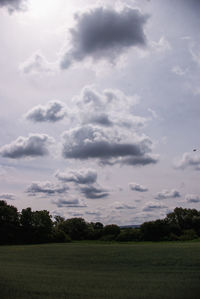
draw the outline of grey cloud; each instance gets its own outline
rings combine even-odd
[[[128,205],[120,202],[116,202],[112,204],[112,208],[113,207],[117,210],[127,210],[125,209],[129,210],[136,209],[136,207],[131,205]]]
[[[33,108],[29,111],[27,113],[25,116],[28,120],[30,120],[34,122],[51,122],[53,123],[63,119],[65,116],[66,115],[65,106],[62,102],[58,101],[51,101],[45,106],[40,105]]]
[[[76,22],[76,26],[70,30],[71,38],[71,48],[65,54],[61,62],[61,68],[64,69],[68,68],[74,61],[80,61],[87,57],[91,57],[95,60],[102,59],[106,59],[113,62],[116,58],[128,49],[135,46],[145,46],[146,42],[146,37],[144,31],[144,26],[147,20],[148,16],[143,14],[138,10],[127,7],[120,11],[100,7],[75,16]]]
[[[102,214],[100,212],[94,211],[86,211],[85,213],[86,215],[95,216],[99,216]]]
[[[27,0],[0,0],[0,7],[6,7],[10,13],[11,13],[16,10],[25,10],[26,6]]]
[[[27,137],[23,137],[21,136],[11,143],[3,146],[0,149],[0,155],[3,157],[15,159],[19,158],[23,158],[45,156],[49,154],[48,146],[54,141],[53,138],[49,137],[48,135],[42,134],[31,134]]]
[[[155,197],[155,199],[160,200],[162,200],[172,198],[180,198],[181,196],[180,192],[176,190],[172,189],[174,190],[164,190],[158,193],[157,194]]]
[[[139,184],[135,183],[130,183],[129,186],[132,191],[145,192],[149,191],[148,190],[148,188]]]
[[[200,201],[200,196],[196,194],[187,194],[186,197],[186,201],[190,203],[199,203]]]
[[[36,196],[37,194],[54,195],[61,194],[65,194],[69,189],[69,187],[67,186],[63,186],[52,184],[53,183],[46,181],[48,182],[34,182],[26,189],[26,193],[27,193],[31,196]]]
[[[15,200],[15,195],[14,194],[6,193],[4,194],[0,194],[0,199],[11,200]]]
[[[183,169],[183,170],[187,168],[191,168],[195,170],[200,170],[200,154],[188,153],[184,153],[181,159],[177,162],[176,161],[175,167],[178,169]]]
[[[113,126],[113,122],[109,119],[108,115],[104,114],[105,113],[102,113],[94,115],[89,118],[84,120],[83,123],[89,123],[96,124],[107,127]]]
[[[152,143],[148,137],[144,137],[140,138],[137,136],[132,136],[133,143],[126,141],[122,142],[120,136],[115,135],[111,132],[105,131],[101,128],[94,127],[90,126],[84,126],[72,130],[66,131],[63,135],[63,157],[67,159],[78,159],[82,160],[91,158],[94,159],[100,159],[101,164],[115,164],[117,163],[131,165],[143,165],[151,163],[156,162],[146,154],[151,151],[151,147]],[[114,161],[111,159],[118,159]]]
[[[152,203],[150,203],[144,207],[143,210],[143,211],[148,212],[155,211],[153,210],[158,210],[167,209],[168,207],[163,205],[159,205]]]
[[[58,208],[64,207],[75,208],[82,208],[87,207],[87,205],[79,200],[77,199],[59,199],[51,202],[56,205],[57,205]]]
[[[51,73],[55,71],[56,70],[56,66],[55,63],[52,63],[48,62],[46,58],[39,52],[35,53],[28,59],[19,66],[20,71],[21,71],[25,74],[29,74],[46,73]]]
[[[99,199],[104,198],[109,196],[109,192],[101,187],[99,186],[95,186],[89,185],[87,186],[81,187],[80,189],[81,193],[83,193],[84,194],[86,198],[93,199]]]
[[[78,171],[72,170],[67,171],[69,172],[61,172],[57,171],[55,175],[60,181],[65,182],[73,182],[77,184],[92,184],[96,182],[97,178],[97,174],[95,170],[89,169],[82,169]]]
[[[148,155],[143,155],[145,156],[137,157],[132,157],[122,158],[110,161],[107,159],[101,160],[100,163],[103,167],[105,165],[109,165],[111,166],[116,164],[132,166],[143,166],[151,164],[156,164],[158,161],[158,159],[159,158]]]

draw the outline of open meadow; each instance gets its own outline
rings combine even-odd
[[[124,244],[113,243],[108,244],[91,242],[79,242],[67,244],[56,244],[8,246],[0,246],[0,299],[46,298],[95,299],[102,298],[125,299],[131,298],[138,299],[151,298],[155,299],[160,298],[165,299],[169,298],[176,299],[189,299],[200,298],[200,243],[196,242],[130,243]]]

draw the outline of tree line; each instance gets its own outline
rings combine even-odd
[[[29,207],[20,212],[12,205],[7,204],[4,200],[0,200],[0,244],[31,244],[55,242],[69,242],[75,240],[91,240],[114,241],[124,242],[133,241],[160,241],[191,240],[200,237],[200,211],[193,209],[176,208],[163,219],[158,219],[154,221],[145,222],[137,228],[120,228],[117,224],[104,225],[100,222],[87,222],[82,218],[74,218],[66,219],[60,216],[56,216],[53,218],[47,210],[34,211]]]

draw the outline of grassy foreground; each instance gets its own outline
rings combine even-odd
[[[147,298],[158,299],[189,299],[200,298],[200,243],[187,242],[154,243],[110,244],[81,243],[37,245],[25,246],[0,246],[0,299],[47,298],[94,299],[103,298],[124,299],[128,298],[135,299],[142,299]]]

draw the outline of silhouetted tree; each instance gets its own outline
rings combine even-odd
[[[88,232],[88,227],[84,219],[82,218],[71,218],[59,223],[58,225],[58,229],[63,231],[67,234],[69,235],[72,240],[82,240],[87,238]]]
[[[0,203],[0,244],[9,244],[18,242],[19,232],[19,215],[16,207],[12,206],[13,205],[8,205],[5,201],[1,200]]]

